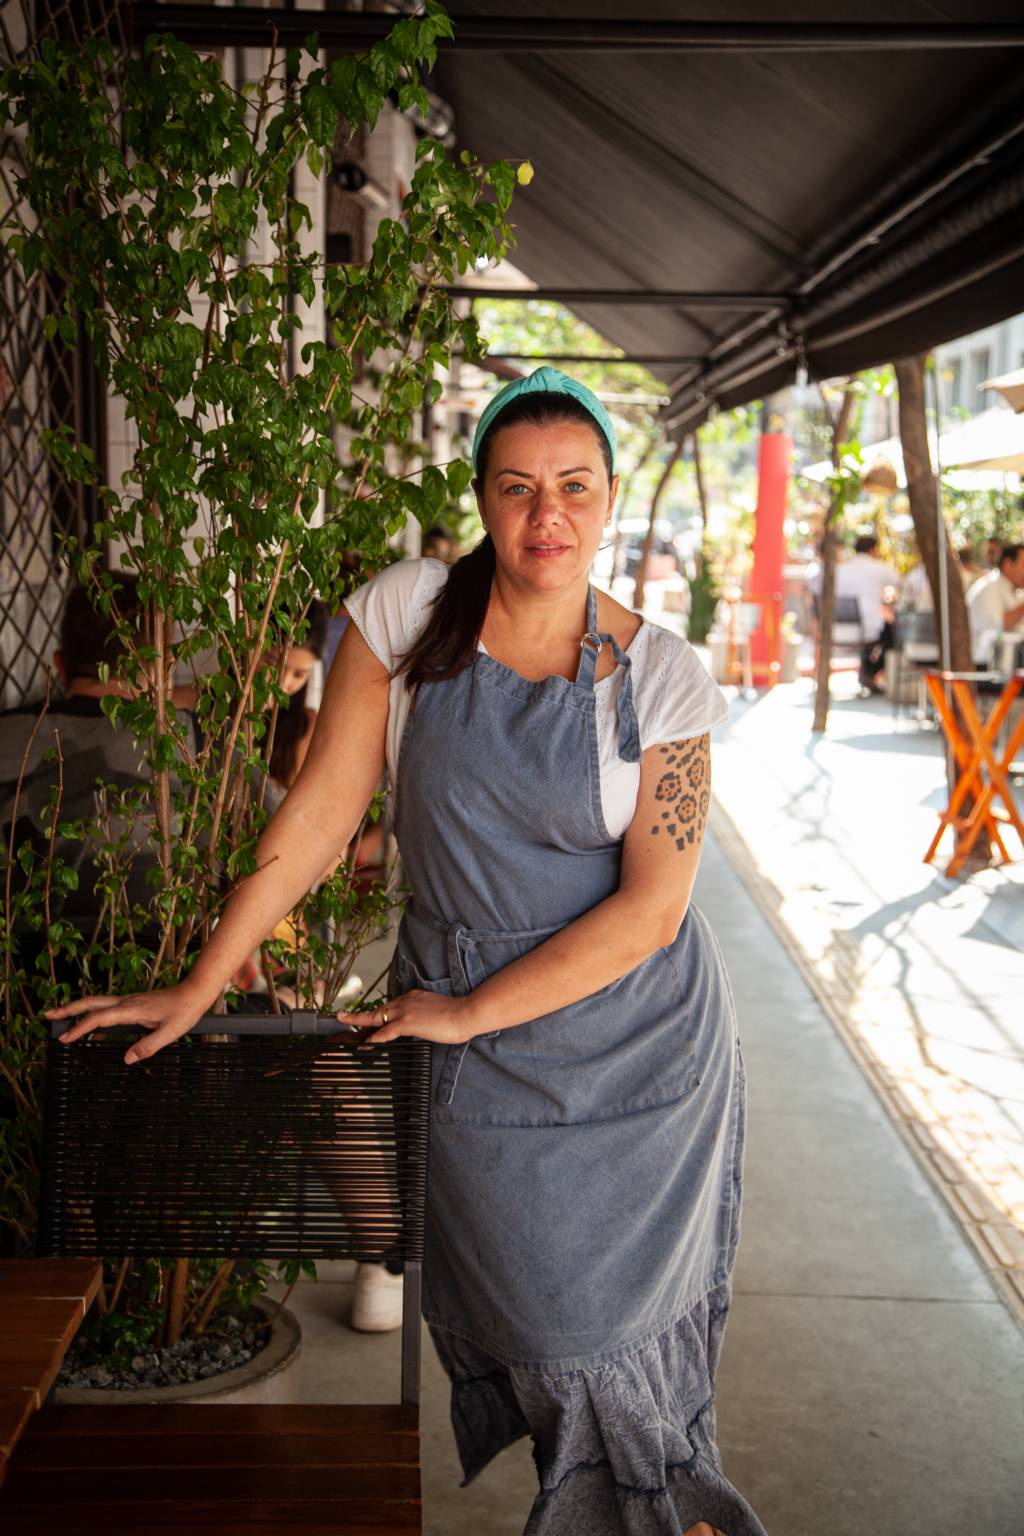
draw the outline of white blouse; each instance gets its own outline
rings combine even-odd
[[[632,663],[633,693],[643,749],[655,744],[702,735],[727,718],[730,705],[689,643],[670,631],[645,619],[626,651]],[[399,561],[385,569],[345,599],[345,607],[372,651],[390,672],[415,641],[429,620],[432,603],[446,582],[449,568],[443,562],[430,558]],[[606,827],[616,839],[624,834],[635,811],[641,766],[619,758],[617,701],[624,669],[620,666],[595,684],[602,810]],[[391,679],[386,742],[387,770],[394,784],[401,741],[411,702],[404,676]]]

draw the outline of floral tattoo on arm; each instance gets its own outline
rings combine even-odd
[[[655,791],[655,799],[662,803],[660,818],[651,828],[652,834],[659,835],[664,831],[680,851],[701,842],[706,824],[710,798],[710,737],[706,735],[659,745],[656,749],[663,761],[663,770]]]

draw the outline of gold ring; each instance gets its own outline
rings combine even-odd
[[[388,1024],[388,1020],[387,1007],[385,1004],[382,1008],[382,1023],[385,1028]]]

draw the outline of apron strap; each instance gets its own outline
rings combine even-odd
[[[638,722],[634,705],[631,669],[631,659],[624,653],[612,634],[597,630],[597,610],[595,589],[588,583],[587,616],[587,630],[580,642],[581,656],[576,678],[576,685],[592,691],[595,683],[596,661],[604,644],[610,644],[617,663],[624,671],[618,699],[618,752],[621,759],[630,762],[640,762],[642,757]]]

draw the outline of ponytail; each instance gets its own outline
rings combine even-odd
[[[487,533],[476,547],[452,566],[446,583],[436,599],[431,617],[420,636],[402,659],[394,675],[405,676],[408,689],[414,693],[421,684],[449,680],[473,662],[487,612],[495,569],[495,551],[491,535]]]

